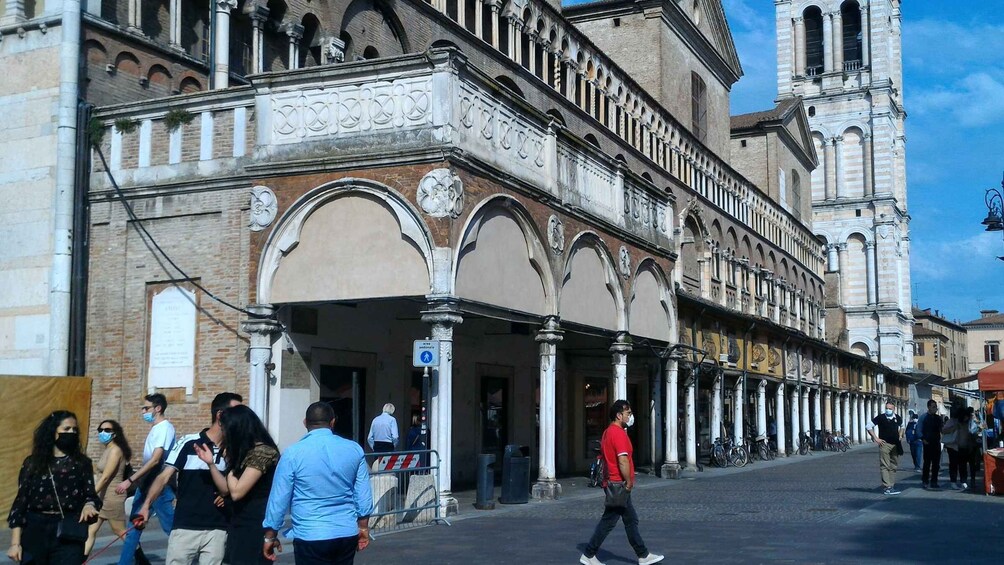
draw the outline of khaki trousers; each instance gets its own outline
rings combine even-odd
[[[880,467],[882,484],[884,488],[892,488],[895,483],[895,478],[898,466],[899,455],[897,454],[895,444],[886,443],[880,446]]]
[[[191,565],[193,561],[201,565],[220,565],[223,561],[225,555],[227,535],[226,530],[196,530],[174,529],[171,533],[169,539],[166,560],[166,565]]]

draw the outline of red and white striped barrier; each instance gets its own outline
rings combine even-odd
[[[384,471],[395,470],[410,469],[419,467],[420,463],[420,454],[404,454],[402,455],[392,455],[382,457],[380,461],[380,470]]]

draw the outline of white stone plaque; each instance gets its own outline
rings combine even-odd
[[[193,392],[196,333],[196,306],[194,293],[181,287],[171,286],[156,294],[152,300],[150,331],[150,346],[148,376],[148,389],[151,393],[156,388],[185,388],[187,395]]]

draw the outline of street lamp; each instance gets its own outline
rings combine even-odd
[[[1001,191],[995,188],[991,188],[986,190],[985,197],[985,204],[988,209],[988,215],[982,222],[988,232],[995,232],[999,231],[1004,232],[1004,217],[1002,217],[1002,211],[1004,211],[1004,196]],[[1000,184],[1004,189],[1004,178]],[[998,259],[1004,260],[1004,256],[999,256]]]

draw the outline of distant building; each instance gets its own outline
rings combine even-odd
[[[968,371],[972,374],[989,365],[1001,359],[1001,344],[1004,340],[1004,315],[997,310],[980,310],[981,317],[961,325],[966,328],[968,335]]]
[[[939,312],[928,309],[913,308],[913,314],[915,319],[914,332],[915,339],[914,352],[915,371],[934,373],[948,380],[963,378],[969,374],[967,339],[967,331],[964,326],[941,317]]]

